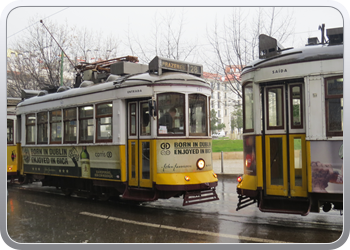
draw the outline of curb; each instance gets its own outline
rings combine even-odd
[[[216,173],[219,179],[220,177],[231,178],[236,178],[244,174],[235,174],[221,173]]]

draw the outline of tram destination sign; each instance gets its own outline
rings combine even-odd
[[[171,71],[181,72],[183,73],[195,75],[201,77],[203,73],[203,66],[198,64],[188,63],[186,62],[169,59],[162,58],[157,56],[149,63],[149,71],[156,74],[160,75],[164,72]]]

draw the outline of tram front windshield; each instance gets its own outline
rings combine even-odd
[[[177,93],[164,93],[157,96],[158,111],[157,115],[158,121],[158,135],[184,136],[186,134],[186,130],[189,129],[189,136],[204,136],[208,135],[207,128],[207,97],[203,95],[197,94],[191,94],[185,97],[185,94]],[[185,105],[187,101],[189,109],[188,112],[189,116],[186,120],[185,113]],[[186,124],[190,124],[187,127]]]

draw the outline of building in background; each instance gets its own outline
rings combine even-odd
[[[204,72],[203,76],[211,85],[212,92],[210,106],[210,110],[214,109],[217,115],[218,120],[218,124],[222,123],[225,124],[225,128],[220,131],[225,131],[225,136],[234,139],[240,139],[242,133],[241,129],[237,128],[231,128],[231,124],[232,114],[236,109],[241,107],[242,101],[240,97],[232,91],[231,83],[239,86],[240,73],[240,69],[236,67],[230,66],[226,66],[226,75],[215,74],[206,72]]]

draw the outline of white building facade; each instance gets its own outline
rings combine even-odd
[[[204,73],[204,78],[211,83],[212,94],[210,104],[210,110],[214,109],[217,114],[218,120],[218,124],[224,123],[226,127],[221,130],[225,132],[225,137],[229,137],[231,139],[236,139],[240,138],[241,132],[237,128],[231,129],[231,120],[232,112],[234,112],[237,106],[241,105],[242,101],[240,97],[231,90],[230,85],[232,81],[228,81],[226,77],[218,75],[219,74]]]

